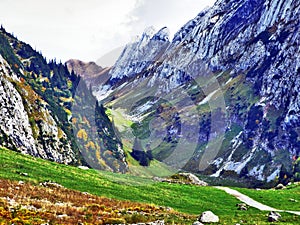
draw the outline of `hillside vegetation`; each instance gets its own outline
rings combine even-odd
[[[89,164],[98,169],[104,169],[116,172],[124,172],[128,170],[121,142],[117,139],[112,125],[105,113],[105,109],[97,101],[84,81],[72,71],[70,73],[66,65],[55,60],[47,60],[41,53],[36,51],[29,45],[19,40],[1,27],[0,32],[0,87],[0,94],[2,95],[1,110],[8,112],[0,117],[0,144],[15,151],[24,152],[37,157],[57,162],[75,165]],[[21,114],[23,124],[29,123],[30,129],[25,132],[17,122],[21,119],[15,118]],[[6,118],[11,118],[12,127],[17,127],[18,132],[12,135],[11,129],[5,121]],[[13,108],[21,109],[16,113],[11,112]],[[20,101],[10,101],[15,98]]]
[[[167,224],[177,223],[178,224],[191,224],[201,212],[208,210],[212,211],[220,217],[220,224],[230,224],[242,222],[244,224],[268,224],[266,214],[268,213],[251,208],[247,211],[238,211],[236,205],[239,201],[223,192],[212,187],[204,187],[189,185],[172,184],[157,182],[147,178],[137,177],[125,174],[118,174],[90,169],[84,170],[74,167],[47,161],[20,154],[1,147],[0,162],[0,182],[2,213],[9,213],[10,217],[2,219],[2,224],[11,224],[12,216],[19,216],[25,211],[29,222],[31,214],[33,218],[37,218],[34,213],[38,213],[38,218],[51,218],[55,215],[67,214],[69,216],[65,218],[76,218],[76,214],[84,210],[83,214],[89,218],[85,222],[98,220],[108,218],[115,215],[109,214],[104,217],[101,213],[107,208],[114,211],[118,217],[127,221],[128,214],[118,214],[118,212],[131,207],[138,207],[146,209],[150,207],[149,217],[140,216],[139,221],[151,220],[153,215],[158,215],[157,218],[164,218]],[[34,208],[30,208],[31,201],[26,202],[27,206],[26,210],[22,211],[23,203],[16,207],[18,211],[7,212],[7,203],[3,197],[17,198],[17,196],[26,195],[28,199],[48,199],[50,206],[60,202],[71,206],[56,213],[54,206],[48,211],[47,207],[39,206],[47,211],[34,211]],[[283,218],[279,224],[299,224],[300,220],[299,217],[288,214],[282,214]],[[62,185],[63,187],[54,186],[51,192],[51,186],[39,187],[39,183],[50,181]],[[281,191],[283,192],[274,192],[274,201],[277,199],[276,195],[289,195],[289,192]],[[89,192],[92,196],[90,201],[86,199],[81,192]],[[96,204],[96,213],[91,213],[88,206]],[[25,187],[16,182],[12,182],[7,180],[24,181]],[[265,203],[272,204],[271,199]],[[299,186],[293,190],[299,191]],[[98,209],[98,205],[105,205]],[[111,205],[118,206],[112,209]],[[65,202],[69,198],[70,203]],[[34,224],[32,221],[26,224]],[[103,198],[95,197],[102,196]]]

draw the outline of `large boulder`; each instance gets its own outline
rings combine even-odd
[[[215,223],[219,222],[219,217],[212,212],[210,211],[207,211],[203,212],[199,218],[199,221],[203,223]]]

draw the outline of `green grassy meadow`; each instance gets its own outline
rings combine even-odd
[[[47,161],[11,151],[4,148],[0,148],[0,179],[21,180],[36,185],[44,181],[52,181],[60,184],[69,189],[76,190],[83,192],[88,192],[95,195],[121,200],[128,200],[134,202],[147,203],[162,206],[170,207],[177,211],[193,215],[200,215],[202,211],[211,210],[220,217],[220,224],[233,224],[237,223],[248,224],[269,224],[266,217],[267,213],[251,208],[247,211],[239,211],[236,207],[238,200],[222,191],[209,186],[205,187],[190,185],[171,184],[153,181],[152,179],[128,174],[118,174],[102,171],[97,171],[92,169],[84,170],[74,167]],[[279,191],[263,191],[258,193],[264,193],[261,201],[266,204],[276,207],[276,202],[282,198],[298,198],[300,186],[291,189]],[[283,220],[276,224],[300,224],[300,218],[294,215],[283,213]],[[247,189],[239,189],[240,191],[260,200],[260,198]],[[299,202],[298,205],[287,204],[285,209],[292,210],[298,210]],[[24,173],[29,174],[24,176]]]

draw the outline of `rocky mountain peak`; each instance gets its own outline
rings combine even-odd
[[[146,28],[145,29],[142,35],[141,40],[145,39],[149,39],[154,35],[156,30],[153,26],[150,26]]]
[[[226,107],[217,113],[228,115],[224,119],[226,125],[219,126],[219,131],[225,130],[225,139],[217,155],[205,172],[217,176],[226,176],[233,173],[240,177],[246,177],[269,182],[284,173],[288,178],[293,172],[294,160],[298,158],[300,154],[299,148],[300,144],[298,130],[300,122],[300,97],[297,90],[299,89],[300,65],[299,61],[300,53],[300,38],[299,31],[300,5],[298,0],[218,0],[213,7],[203,10],[196,17],[185,24],[175,35],[171,43],[158,41],[154,42],[150,40],[140,48],[138,43],[127,46],[111,71],[112,77],[109,83],[112,89],[125,85],[117,89],[129,89],[130,85],[137,86],[147,81],[146,88],[152,88],[152,93],[170,94],[181,87],[196,87],[189,83],[193,80],[202,80],[209,75],[215,76],[219,84],[221,91],[212,88],[200,90],[188,89],[186,93],[193,93],[192,98],[201,116],[208,115],[200,109],[212,99],[216,98],[217,93],[222,93]],[[187,164],[185,169],[199,173],[199,162],[206,148],[195,150],[194,156]],[[217,134],[209,134],[210,125],[203,125],[199,134],[199,145],[205,146],[210,138],[217,139]],[[157,158],[163,159],[165,148],[155,149]],[[209,119],[199,122],[203,124],[209,124],[213,122]],[[170,143],[164,143],[170,145],[175,142],[169,137]],[[145,105],[149,113],[148,101]],[[146,87],[136,89],[141,91]],[[148,116],[147,121],[152,120]]]
[[[155,33],[151,39],[152,40],[165,41],[169,41],[170,37],[170,32],[168,28],[166,27],[161,28],[156,34]]]
[[[124,136],[125,142],[130,143],[137,139],[143,149],[148,149],[142,155],[147,163],[155,158],[177,168],[218,177],[227,177],[250,180],[254,183],[279,181],[285,184],[292,179],[300,179],[300,131],[299,127],[300,123],[300,31],[300,3],[296,0],[217,0],[215,5],[202,11],[179,30],[170,43],[168,29],[164,27],[156,33],[153,27],[147,28],[141,37],[127,45],[113,67],[104,69],[92,62],[87,63],[77,60],[69,60],[66,66],[52,60],[48,63],[42,56],[27,45],[1,29],[0,34],[0,68],[1,72],[0,93],[1,97],[0,138],[2,144],[22,152],[65,163],[78,163],[78,145],[96,154],[90,162],[100,167],[123,172],[127,170],[125,156],[120,139],[115,134],[116,127],[111,122],[105,112],[105,108],[93,97],[91,91],[102,101],[109,104],[111,110],[117,115],[129,113],[128,105],[134,107],[129,115],[123,115],[136,137]],[[150,130],[151,121],[163,117],[165,124],[159,120],[159,125]],[[71,133],[71,122],[75,127],[76,137],[81,140],[76,145]],[[145,138],[159,138],[160,144],[150,146],[158,141],[146,141]],[[190,144],[182,146],[180,154],[176,153],[177,146],[183,143]],[[70,70],[80,74],[86,82],[81,83],[79,77]],[[92,139],[92,131],[96,131],[100,138]],[[73,111],[74,102],[78,102],[78,113]],[[91,120],[96,110],[96,124]],[[90,89],[92,83],[99,86]],[[88,101],[83,100],[83,96],[88,96]],[[97,107],[86,107],[86,103]],[[185,156],[184,161],[180,157],[181,153]],[[16,122],[11,125],[13,120],[25,122]],[[140,160],[137,153],[135,160]],[[205,158],[208,154],[212,158]]]
[[[110,72],[111,76],[111,80],[108,85],[114,85],[121,80],[125,78],[130,78],[131,76],[140,72],[148,66],[151,62],[155,61],[160,54],[166,49],[169,44],[169,30],[165,27],[160,30],[154,35],[154,28],[150,27],[145,30],[142,36],[138,41],[131,43],[127,44],[116,63],[113,67]]]

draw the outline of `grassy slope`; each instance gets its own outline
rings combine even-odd
[[[244,194],[245,194],[254,199],[262,203],[267,204],[275,208],[284,210],[288,209],[289,210],[300,211],[300,185],[294,186],[292,185],[287,188],[288,189],[280,190],[271,189],[267,190],[257,190],[251,189],[237,188],[235,189],[239,191]]]
[[[51,183],[43,183],[43,185],[33,185],[29,183],[19,183],[15,181],[0,179],[0,224],[30,225],[51,224],[77,224],[92,225],[115,224],[133,223],[154,221],[158,219],[164,219],[167,224],[189,224],[196,220],[196,216],[179,213],[164,207],[160,207],[152,205],[125,201],[116,200],[109,198],[101,197],[64,188],[59,185]]]
[[[167,206],[179,211],[191,214],[199,214],[206,210],[210,210],[220,216],[222,224],[237,222],[242,220],[247,224],[267,224],[265,213],[252,208],[247,211],[237,211],[235,206],[238,201],[233,197],[226,194],[222,191],[209,187],[203,187],[162,183],[158,183],[146,178],[137,177],[130,175],[115,174],[107,172],[97,171],[91,169],[86,171],[76,168],[64,165],[46,161],[17,153],[1,148],[0,153],[0,178],[18,180],[29,181],[34,184],[44,181],[49,180],[59,183],[68,188],[117,199],[148,203]],[[283,218],[291,224],[296,224],[300,223],[300,219],[298,217],[286,214]],[[21,175],[28,172],[28,176]]]
[[[130,130],[130,126],[134,123],[124,116],[125,113],[120,108],[116,109],[109,109],[109,107],[106,111],[107,114],[110,119],[114,124],[118,130],[122,137],[122,140],[123,148],[127,154],[126,160],[129,165],[130,173],[131,174],[139,176],[153,177],[154,176],[166,176],[170,175],[174,172],[164,164],[156,160],[152,161],[149,167],[141,167],[139,164],[130,154],[132,151],[132,147],[133,147],[132,143],[134,142],[134,137]]]

